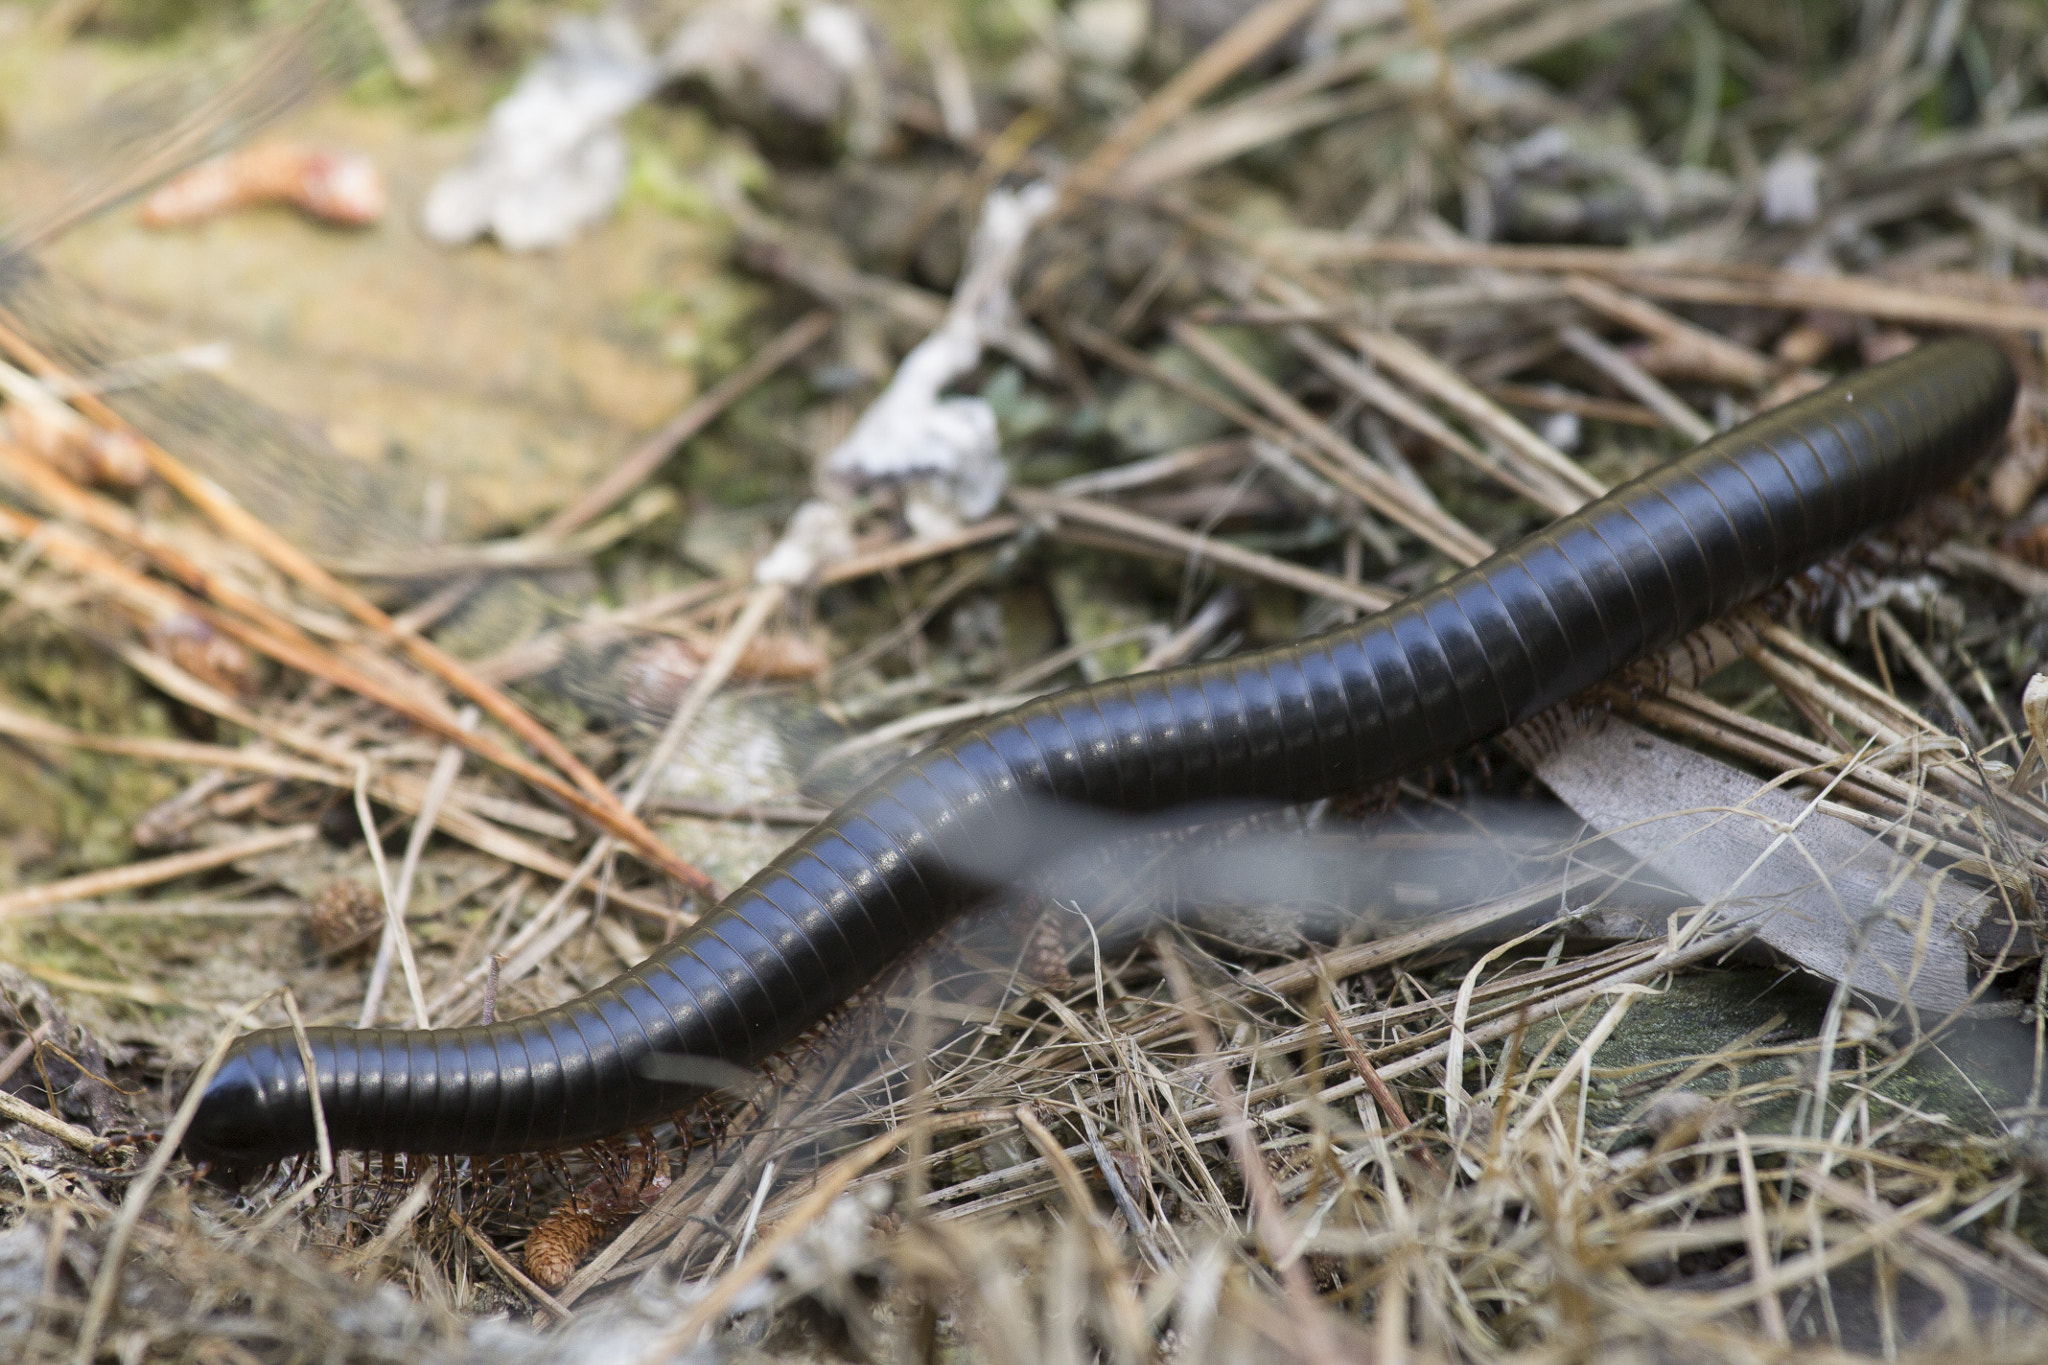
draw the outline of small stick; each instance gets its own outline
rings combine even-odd
[[[510,1261],[486,1238],[452,1208],[443,1213],[506,1281],[525,1293],[559,1321],[567,1321],[571,1315],[569,1310]]]
[[[765,1164],[755,1192],[749,1204],[736,1245],[735,1255],[737,1259],[744,1259],[757,1227],[760,1213],[771,1187],[777,1164],[771,1159]]]
[[[1872,609],[1872,616],[1888,640],[1920,680],[1958,722],[1964,726],[1973,744],[1980,745],[1984,742],[1981,729],[1962,701],[1924,651],[1887,608],[1881,606]]]
[[[1133,1359],[1142,1358],[1151,1342],[1144,1328],[1145,1317],[1117,1248],[1112,1244],[1100,1214],[1073,1159],[1026,1104],[1014,1109],[1015,1121],[1045,1158],[1065,1199],[1086,1230],[1094,1248],[1112,1314],[1124,1338],[1124,1347]],[[1133,1224],[1132,1233],[1136,1237],[1140,1227]]]
[[[387,1252],[409,1229],[431,1200],[437,1178],[437,1167],[429,1166],[390,1215],[385,1225],[369,1242],[346,1257],[344,1263],[357,1267],[370,1265]]]
[[[50,1033],[50,1025],[46,1022],[39,1025],[0,1062],[0,1083],[4,1083],[34,1054],[38,1046]]]
[[[833,324],[834,314],[822,309],[806,314],[637,446],[629,455],[572,504],[552,516],[539,530],[538,537],[557,539],[577,529],[604,512],[652,476],[676,449],[718,418],[730,406],[785,365],[821,340]]]
[[[93,734],[63,727],[0,705],[0,733],[16,739],[161,762],[186,763],[212,768],[227,768],[332,785],[347,780],[330,769],[258,750],[188,741]]]
[[[418,90],[432,83],[437,74],[436,65],[396,0],[357,0],[357,5],[376,35],[401,83],[410,89]]]
[[[1787,1345],[1790,1341],[1782,1304],[1772,1280],[1773,1261],[1770,1242],[1766,1228],[1753,1152],[1747,1133],[1739,1128],[1734,1134],[1744,1201],[1742,1218],[1752,1277],[1759,1285],[1756,1301],[1765,1334],[1774,1344]]]
[[[1205,1069],[1214,1106],[1248,1194],[1255,1236],[1274,1266],[1299,1318],[1296,1325],[1303,1353],[1316,1363],[1339,1359],[1304,1259],[1293,1253],[1277,1191],[1242,1108],[1212,1022],[1196,1008],[1196,987],[1174,947],[1162,937],[1157,942],[1158,956],[1186,1028]]]
[[[1597,420],[1634,426],[1655,428],[1662,425],[1661,418],[1641,405],[1561,390],[1516,383],[1501,382],[1488,385],[1484,391],[1501,402],[1515,406],[1553,412],[1567,412]]]
[[[1564,280],[1567,291],[1583,305],[1676,351],[1696,352],[1719,377],[1752,388],[1762,388],[1774,375],[1774,366],[1764,356],[1606,283],[1584,275],[1573,275]]]
[[[396,907],[401,927],[403,914],[408,907],[420,859],[462,767],[464,751],[454,743],[443,746],[431,771],[415,822],[410,835],[396,886]],[[466,708],[458,719],[465,729],[471,728],[480,720],[475,708]]]
[[[1490,433],[1530,466],[1531,472],[1549,477],[1591,499],[1607,492],[1605,484],[1484,395],[1458,372],[1395,331],[1360,327],[1340,328],[1343,337],[1417,389],[1439,400],[1475,427]],[[1281,293],[1282,302],[1315,302],[1313,294],[1283,287],[1270,271],[1265,279],[1269,288]]]
[[[2023,690],[2022,710],[2030,735],[2030,741],[2010,783],[2010,790],[2021,792],[2033,783],[2048,751],[2048,675],[2034,673]]]
[[[106,1145],[106,1140],[81,1127],[72,1124],[5,1091],[0,1091],[0,1119],[32,1127],[81,1152],[90,1153]]]
[[[308,641],[271,632],[206,605],[160,581],[149,578],[62,527],[0,507],[0,536],[36,543],[50,560],[97,582],[146,621],[179,614],[190,615],[279,662],[385,706],[423,728],[464,745],[479,756],[552,793],[633,848],[647,861],[697,889],[709,886],[709,878],[679,858],[629,812],[622,811],[607,787],[601,802],[534,761],[479,732],[464,730],[453,715],[341,661]]]
[[[1918,1250],[1945,1262],[1955,1269],[2014,1295],[2039,1310],[2048,1311],[2048,1288],[1979,1251],[1953,1235],[1916,1221],[1901,1227],[1901,1236]],[[1816,1194],[1861,1217],[1875,1222],[1894,1217],[1901,1211],[1844,1181],[1802,1166],[1793,1171],[1797,1178]]]
[[[1710,439],[1715,433],[1714,426],[1680,399],[1668,388],[1619,351],[1582,326],[1572,324],[1557,328],[1557,336],[1570,351],[1658,415],[1664,423],[1695,444]]]
[[[0,896],[0,919],[71,900],[95,899],[113,892],[142,888],[229,864],[241,859],[312,841],[318,837],[317,825],[303,824],[252,834],[201,849],[50,882]]]
[[[1328,374],[1383,413],[1555,515],[1566,515],[1584,504],[1588,495],[1534,468],[1517,468],[1473,444],[1423,405],[1367,366],[1344,354],[1306,327],[1293,327],[1286,334],[1292,343]]]
[[[196,474],[162,447],[140,433],[93,394],[80,393],[73,405],[104,427],[134,435],[154,473],[205,513],[224,533],[251,548],[281,572],[410,654],[421,666],[467,697],[553,764],[577,790],[570,799],[652,863],[688,884],[703,887],[709,879],[668,850],[646,826],[620,807],[614,794],[561,740],[500,690],[422,636],[399,632],[388,615],[318,565],[311,557],[247,510],[218,485]],[[63,370],[26,340],[13,314],[0,305],[0,345],[46,382],[64,376]],[[474,752],[540,785],[553,787],[536,765],[494,743],[485,748],[480,737],[469,742]]]
[[[1264,52],[1318,8],[1321,0],[1263,0],[1217,38],[1123,121],[1084,160],[1063,186],[1059,210],[1063,213],[1106,188],[1132,154],[1243,67]]]
[[[650,799],[650,806],[658,811],[714,820],[745,820],[771,824],[809,826],[818,823],[831,814],[827,808],[749,803],[730,804],[676,796],[659,796]]]
[[[1344,1023],[1333,1002],[1325,999],[1323,1009],[1325,1021],[1378,1105],[1397,1129],[1409,1129],[1410,1122],[1401,1104]],[[1426,1148],[1418,1146],[1418,1156],[1431,1173],[1440,1176],[1444,1173],[1432,1154]]]
[[[731,676],[742,655],[784,601],[788,590],[781,584],[756,585],[739,614],[684,695],[624,797],[623,806],[629,813],[639,811],[675,754],[689,730],[713,696]]]
[[[1242,595],[1227,586],[1214,593],[1186,624],[1151,650],[1132,672],[1141,673],[1172,667],[1188,660],[1205,647],[1243,607]]]
[[[311,1199],[336,1173],[336,1161],[325,1117],[317,1067],[303,1019],[292,992],[286,988],[282,993],[282,1000],[288,1015],[307,1083],[307,1091],[313,1116],[318,1167],[317,1175],[271,1209],[250,1231],[245,1241],[252,1246],[294,1209]]]
[[[1377,586],[1351,582],[1221,540],[1209,539],[1164,522],[1103,503],[1014,488],[1005,495],[1024,511],[1080,522],[1169,549],[1196,561],[1209,560],[1220,567],[1281,584],[1315,595],[1378,612],[1398,600],[1397,595]]]
[[[1336,434],[1283,389],[1243,361],[1204,330],[1178,320],[1170,327],[1173,337],[1313,448],[1313,454],[1303,452],[1321,469],[1334,464],[1350,477],[1342,482],[1381,515],[1400,524],[1460,564],[1475,564],[1493,551],[1490,544],[1438,508],[1424,504],[1406,486]]]

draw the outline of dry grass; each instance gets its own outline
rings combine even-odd
[[[901,81],[895,158],[935,164],[913,220],[964,235],[991,185],[1068,166],[1064,200],[1026,254],[1017,319],[974,381],[997,394],[1018,484],[1007,510],[951,534],[913,540],[891,506],[863,509],[858,549],[794,593],[722,577],[634,595],[465,663],[432,643],[436,624],[506,574],[625,554],[674,504],[631,501],[667,458],[836,331],[840,358],[931,329],[945,308],[912,259],[837,240],[801,197],[724,200],[742,262],[790,291],[758,354],[533,533],[484,546],[315,558],[189,464],[174,429],[124,417],[76,381],[122,356],[22,254],[0,260],[9,413],[41,384],[85,442],[134,437],[154,482],[137,497],[0,441],[0,636],[58,642],[155,709],[131,731],[0,692],[0,762],[161,774],[112,867],[49,856],[1,889],[0,1343],[24,1360],[985,1359],[1001,1361],[2039,1359],[2048,1349],[2037,887],[2048,874],[2042,715],[2018,704],[2043,645],[2042,284],[2036,163],[2048,134],[2035,14],[1970,4],[1413,0],[1322,55],[1281,37],[1317,6],[1269,0],[1197,56],[1108,75],[1066,55],[1071,108],[1007,104],[1008,131],[941,130],[945,91]],[[1493,752],[1363,801],[1126,842],[992,905],[870,991],[748,1092],[637,1145],[483,1168],[334,1154],[234,1196],[188,1182],[159,1139],[230,1017],[458,1024],[564,1000],[691,922],[704,883],[743,875],[861,770],[1006,697],[1326,628],[1409,592],[1692,442],[1849,367],[1958,327],[1998,336],[2022,370],[2021,411],[1995,469],[1766,612],[1705,635]],[[1738,923],[1635,877],[1615,847],[1528,825],[1541,758],[1593,714],[1617,713],[1782,790],[1991,903],[1967,1010],[1909,1012],[1787,974]],[[657,792],[741,690],[836,720],[805,781],[763,796]],[[212,108],[26,224],[29,246],[276,109],[278,70],[346,64],[305,30],[285,34]],[[1204,883],[1217,849],[1303,859],[1335,843],[1370,882],[1283,904]],[[652,637],[672,661],[585,731],[557,722],[581,661],[634,659]],[[815,455],[844,433],[858,406],[820,393],[772,429]],[[273,926],[312,902],[359,911],[311,956]],[[1056,580],[1076,553],[1141,585],[1105,604]],[[272,431],[246,400],[207,390],[215,433]],[[1706,804],[1677,782],[1643,820]],[[1442,871],[1420,912],[1402,866]],[[1059,55],[1056,24],[1023,44]]]

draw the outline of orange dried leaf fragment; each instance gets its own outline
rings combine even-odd
[[[286,203],[321,221],[344,226],[366,226],[381,220],[389,204],[382,175],[375,163],[363,154],[278,141],[268,141],[203,162],[160,187],[144,201],[140,216],[147,227],[168,227],[194,224],[243,208]]]
[[[95,427],[63,404],[17,401],[0,410],[0,436],[8,437],[25,452],[77,483],[127,488],[139,487],[149,476],[149,466],[139,441],[132,433]]]

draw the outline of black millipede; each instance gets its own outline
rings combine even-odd
[[[308,1033],[330,1139],[339,1148],[482,1156],[575,1146],[656,1124],[704,1093],[654,1058],[701,1058],[756,1067],[929,936],[988,884],[958,854],[1008,837],[1047,800],[1101,810],[1150,811],[1227,800],[1303,801],[1360,788],[1446,758],[1558,704],[1758,595],[1969,472],[2005,430],[2016,386],[2004,353],[1984,339],[1948,339],[1850,377],[1721,435],[1453,577],[1370,618],[1289,646],[1066,690],[961,729],[872,782],[655,956],[580,998],[526,1017],[452,1030],[311,1028]],[[183,1146],[191,1157],[233,1170],[267,1164],[315,1146],[308,1079],[294,1033],[274,1028],[240,1038],[209,1085]]]

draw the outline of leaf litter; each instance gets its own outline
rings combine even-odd
[[[99,73],[9,107],[0,343],[6,354],[0,739],[21,792],[0,805],[1,1334],[23,1359],[1529,1359],[2036,1359],[2048,1306],[2041,1195],[2043,773],[2041,336],[2039,17],[2016,5],[1444,1],[768,10],[739,2],[566,17],[550,5],[343,7],[225,17],[142,3],[0,8],[8,69]],[[559,1002],[640,958],[882,764],[958,722],[1051,687],[1296,638],[1398,598],[1699,439],[1850,369],[1958,327],[1999,337],[2022,372],[2021,410],[1996,465],[1898,530],[1484,753],[1340,803],[1099,829],[866,992],[783,1060],[646,1140],[500,1165],[333,1153],[232,1194],[192,1180],[159,1143],[193,1074],[236,1019],[461,1023]],[[479,129],[510,137],[581,35],[601,35],[631,79],[524,149],[581,177],[567,227],[475,207],[503,244],[413,258],[554,297],[562,335],[702,368],[633,434],[504,498],[514,450],[440,467],[416,408],[301,386],[126,300],[146,253],[384,253]],[[351,129],[386,162],[387,222],[349,234],[245,203],[149,247],[133,200],[209,156],[265,146],[346,147]],[[606,257],[630,242],[694,263],[697,297],[607,294]],[[624,408],[590,386],[528,424],[599,431]],[[408,358],[401,383],[463,389]]]

